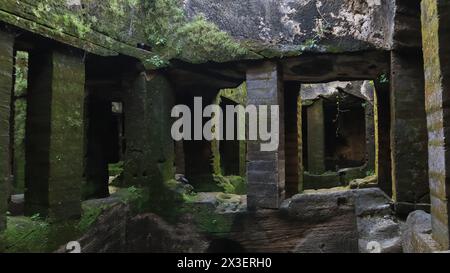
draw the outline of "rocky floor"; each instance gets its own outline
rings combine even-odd
[[[359,237],[359,251],[362,253],[401,253],[402,251],[401,229],[402,223],[394,216],[392,200],[380,190],[376,188],[359,190],[356,194],[356,212]]]
[[[402,241],[401,236],[402,222],[395,217],[393,209],[393,202],[383,191],[377,188],[373,188],[349,190],[345,188],[335,188],[331,189],[312,191],[306,191],[305,194],[320,196],[333,196],[342,195],[354,200],[355,211],[358,233],[358,244],[360,253],[402,253]]]
[[[214,214],[229,217],[234,220],[228,231],[214,231],[211,233],[199,230],[196,226],[195,215],[186,215],[176,223],[169,223],[156,214],[148,213],[135,216],[130,215],[129,209],[122,204],[112,205],[118,201],[113,197],[103,200],[90,201],[93,205],[108,204],[112,208],[99,217],[98,222],[80,241],[85,245],[83,252],[207,252],[209,247],[217,238],[218,232],[221,238],[227,238],[252,252],[264,251],[287,252],[332,252],[336,251],[370,253],[402,253],[401,222],[394,217],[392,202],[380,189],[374,188],[352,190],[337,188],[328,190],[308,191],[286,200],[279,211],[275,210],[255,212],[247,212],[245,196],[219,193],[198,193],[190,205],[206,208]]]

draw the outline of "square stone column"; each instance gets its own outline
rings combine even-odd
[[[173,91],[169,81],[163,74],[147,74],[143,71],[141,72],[135,71],[129,75],[126,75],[123,80],[126,86],[126,92],[124,96],[125,135],[126,141],[126,145],[124,169],[124,182],[129,186],[160,187],[163,182],[174,178],[174,142],[171,136],[171,109],[174,104]]]
[[[11,179],[11,153],[10,149],[11,145],[10,127],[11,109],[11,102],[13,86],[13,69],[14,55],[13,50],[14,40],[14,36],[0,30],[0,232],[6,227],[6,220],[7,202],[9,195],[9,190]]]
[[[429,194],[427,164],[428,159],[427,148],[427,128],[425,110],[425,106],[423,66],[423,59],[420,50],[412,49],[405,49],[400,51],[392,51],[391,56],[391,143],[393,198],[395,200],[397,213],[405,215],[409,214],[413,210],[426,208],[429,203]]]
[[[376,158],[375,163],[375,169],[378,179],[378,187],[384,191],[388,196],[392,196],[392,182],[391,159],[391,146],[390,129],[391,125],[390,108],[390,90],[389,83],[385,82],[375,81],[374,104],[374,115],[376,120],[375,124],[376,146],[375,154]]]
[[[91,95],[94,91],[89,90],[89,94],[86,112],[86,153],[85,176],[85,183],[82,188],[82,195],[83,199],[89,199],[104,198],[109,196],[109,178],[108,165],[112,148],[110,139],[114,132],[112,125],[112,106],[110,101],[105,99],[95,98]]]
[[[280,110],[279,131],[279,144],[277,150],[268,152],[261,150],[262,141],[247,141],[247,167],[248,185],[247,196],[249,209],[265,208],[270,209],[274,209],[278,208],[285,197],[285,165],[284,142],[284,101],[282,77],[279,66],[275,63],[271,62],[266,62],[252,67],[247,70],[247,83],[248,97],[247,104],[256,106],[265,105],[269,106],[274,105],[278,105]],[[268,120],[270,126],[270,117]]]
[[[40,214],[56,221],[77,217],[81,215],[81,187],[83,179],[84,145],[84,116],[85,94],[85,66],[82,55],[67,50],[34,52],[30,53],[29,68],[29,84],[26,129],[26,144],[25,213],[29,215]]]
[[[124,95],[125,137],[126,141],[126,145],[124,167],[124,180],[127,186],[138,185],[142,186],[146,184],[146,176],[150,174],[150,169],[146,163],[150,162],[149,150],[150,138],[150,133],[148,127],[148,104],[147,100],[146,79],[145,73],[135,72],[123,78],[126,91]]]
[[[312,105],[307,108],[307,134],[308,156],[308,171],[312,174],[321,174],[325,173],[325,129],[324,108],[323,101],[324,100],[320,99],[315,101]]]
[[[449,249],[449,218],[450,214],[448,201],[450,197],[450,84],[450,49],[448,42],[450,39],[450,2],[438,0],[422,0],[422,23],[423,47],[425,74],[425,88],[426,108],[428,127],[428,150],[429,160],[428,165],[431,200],[432,223],[433,237],[442,247],[445,251]]]

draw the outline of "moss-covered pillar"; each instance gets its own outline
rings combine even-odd
[[[320,99],[315,101],[312,105],[307,108],[307,125],[308,161],[308,172],[315,174],[323,174],[325,171],[325,125],[324,110],[323,101],[324,100]]]
[[[424,88],[423,59],[420,51],[412,49],[391,52],[391,144],[392,166],[393,190],[393,198],[396,203],[396,209],[397,213],[406,215],[410,212],[419,208],[423,208],[429,201],[429,195],[427,165],[428,158],[427,147],[427,133],[424,98]]]
[[[61,220],[81,216],[81,188],[83,177],[84,143],[84,132],[85,68],[83,55],[67,50],[53,51],[35,51],[30,55],[29,66],[29,85],[26,130],[26,144],[25,211],[27,215],[40,214],[54,220]]]
[[[153,72],[138,72],[126,76],[124,80],[126,83],[126,93],[124,97],[125,132],[126,146],[124,168],[124,181],[126,185],[151,186],[150,183],[158,183],[170,179],[174,177],[174,144],[171,134],[171,109],[174,103],[172,87],[164,75]]]
[[[426,86],[425,87],[426,107],[428,126],[429,179],[431,195],[432,228],[434,239],[440,243],[444,250],[449,250],[450,229],[449,220],[450,213],[448,200],[450,196],[450,121],[450,48],[447,44],[450,39],[450,1],[422,0],[422,20],[423,48]]]
[[[280,110],[279,121],[279,142],[278,149],[274,151],[261,151],[261,147],[262,141],[256,141],[252,140],[247,142],[247,167],[248,183],[247,196],[249,209],[266,208],[278,208],[285,196],[285,166],[284,143],[284,101],[282,75],[277,64],[272,62],[266,62],[252,67],[247,70],[247,83],[248,93],[247,104],[256,106],[265,105],[269,106],[274,105],[278,105]],[[267,121],[270,123],[270,116]]]
[[[147,79],[147,84],[146,84],[151,108],[150,117],[150,122],[152,137],[151,141],[152,155],[153,155],[152,159],[163,181],[166,181],[174,178],[175,170],[175,144],[171,133],[171,129],[173,122],[171,115],[171,111],[175,104],[174,91],[173,87],[165,75],[161,73],[153,72]]]
[[[14,55],[13,57],[14,36],[0,30],[0,233],[6,226],[6,220],[7,202],[9,194],[9,185],[11,182],[11,154],[10,149],[11,145],[10,130],[11,106],[11,102],[13,86],[13,65]]]
[[[144,72],[141,73],[137,72],[127,76],[123,79],[126,90],[124,97],[124,115],[125,117],[124,128],[126,143],[124,166],[124,183],[129,186],[134,185],[144,185],[150,170],[146,165],[149,161],[149,146],[150,141],[149,128],[149,109],[147,101],[146,76]]]

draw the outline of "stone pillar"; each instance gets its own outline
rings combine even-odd
[[[221,160],[219,152],[219,141],[210,141],[205,139],[199,140],[195,140],[195,136],[194,131],[196,126],[196,122],[203,127],[210,118],[193,117],[191,121],[191,132],[192,140],[183,140],[186,176],[192,186],[199,191],[216,191],[220,190],[213,176],[215,174],[221,174]],[[216,104],[215,99],[218,91],[217,89],[205,86],[197,86],[192,89],[187,91],[191,94],[186,93],[183,97],[181,103],[188,106],[191,110],[191,114],[195,115],[194,107],[195,101],[195,97],[199,97],[201,93],[210,94],[201,96],[202,100],[202,107],[212,104]]]
[[[86,146],[85,184],[83,186],[83,199],[105,198],[109,196],[109,188],[108,156],[111,151],[110,143],[111,136],[114,132],[111,125],[112,113],[112,109],[111,102],[105,99],[96,98],[90,93],[87,105],[86,130],[87,141]]]
[[[299,192],[300,185],[300,173],[299,164],[301,164],[300,158],[301,150],[301,138],[299,138],[298,119],[302,117],[298,113],[299,109],[298,105],[298,101],[300,94],[300,83],[294,82],[287,82],[284,84],[285,96],[285,150],[286,170],[285,168],[286,176],[286,197],[291,197]]]
[[[365,112],[365,117],[366,123],[365,121],[366,133],[366,170],[371,171],[375,171],[375,130],[374,109],[374,105],[373,101],[368,100],[366,101]]]
[[[163,182],[174,178],[175,172],[175,144],[171,134],[171,128],[174,120],[171,117],[171,111],[175,104],[174,88],[164,74],[156,73],[154,75],[150,75],[150,79],[146,83],[150,104],[150,128],[152,133],[151,146],[153,164],[157,167],[158,172]]]
[[[9,195],[9,186],[11,182],[11,153],[10,149],[11,145],[10,129],[11,107],[11,102],[13,86],[13,62],[14,58],[13,54],[14,36],[0,30],[0,232],[6,227],[6,220],[7,202]]]
[[[248,105],[253,105],[257,106],[262,105],[279,105],[280,109],[279,132],[279,141],[278,150],[269,152],[261,151],[261,141],[247,141],[247,164],[248,186],[247,194],[248,202],[248,208],[253,209],[262,208],[275,209],[279,207],[285,196],[285,166],[284,143],[284,110],[282,77],[278,65],[272,62],[266,62],[256,66],[252,67],[247,70]]]
[[[312,174],[321,174],[325,173],[325,127],[323,99],[320,99],[315,101],[312,105],[307,108],[307,134],[308,156],[308,171]]]
[[[391,147],[392,163],[393,197],[396,203],[397,213],[406,215],[410,212],[420,208],[424,208],[429,201],[428,174],[427,173],[427,134],[424,98],[424,87],[423,64],[422,56],[420,51],[404,49],[400,51],[393,51],[391,55]]]
[[[171,137],[171,109],[174,103],[173,100],[172,88],[167,80],[162,74],[148,75],[144,72],[139,73],[136,73],[126,77],[125,81],[129,83],[124,100],[125,128],[126,149],[125,153],[124,174],[124,180],[127,185],[150,186],[150,183],[159,183],[174,178],[174,143]]]
[[[391,125],[390,110],[390,91],[389,84],[386,82],[381,83],[378,81],[375,82],[374,105],[375,114],[374,112],[375,119],[376,151],[375,170],[378,180],[378,187],[384,191],[387,195],[392,197],[392,181],[391,158],[390,129]]]
[[[145,185],[146,176],[148,176],[150,169],[146,167],[146,162],[148,162],[149,144],[150,143],[148,125],[148,112],[146,90],[146,78],[144,72],[140,73],[135,72],[137,74],[128,75],[124,78],[126,93],[124,97],[125,132],[126,145],[124,167],[124,181],[127,186],[138,185]]]
[[[304,141],[303,134],[303,120],[304,116],[303,111],[303,101],[301,95],[301,89],[297,98],[297,134],[298,142],[297,140],[298,146],[298,172],[299,176],[298,191],[300,193],[304,191],[304,169],[305,171],[304,162],[304,154],[303,139]]]
[[[448,201],[450,197],[450,181],[449,177],[450,173],[450,129],[450,48],[447,43],[450,39],[450,3],[447,1],[437,0],[422,0],[422,20],[423,48],[426,86],[425,87],[426,108],[428,127],[428,147],[429,161],[428,165],[431,196],[431,204],[433,237],[445,250],[449,250],[449,218],[450,214]]]
[[[29,83],[26,131],[26,146],[25,211],[27,215],[39,214],[48,217],[53,220],[62,220],[81,216],[81,188],[83,177],[84,145],[84,132],[85,66],[82,56],[66,50],[62,51],[35,51],[30,55],[29,70]]]

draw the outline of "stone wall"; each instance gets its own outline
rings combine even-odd
[[[450,50],[448,43],[450,36],[450,3],[447,1],[422,0],[422,20],[423,46],[425,73],[425,97],[428,127],[428,147],[429,161],[428,165],[431,197],[432,226],[433,238],[440,243],[443,249],[449,250],[449,206],[448,202],[449,196],[449,180],[448,176],[450,171],[449,166],[449,136],[448,130],[450,127],[448,115],[449,115],[450,95]]]
[[[13,53],[13,47],[14,39],[13,35],[7,33],[0,29],[0,232],[6,227],[6,221],[7,201],[9,197],[9,186],[11,182],[11,168],[10,155],[11,157],[10,149],[11,145],[10,140],[10,126],[11,104],[13,77],[13,62],[14,58]]]

